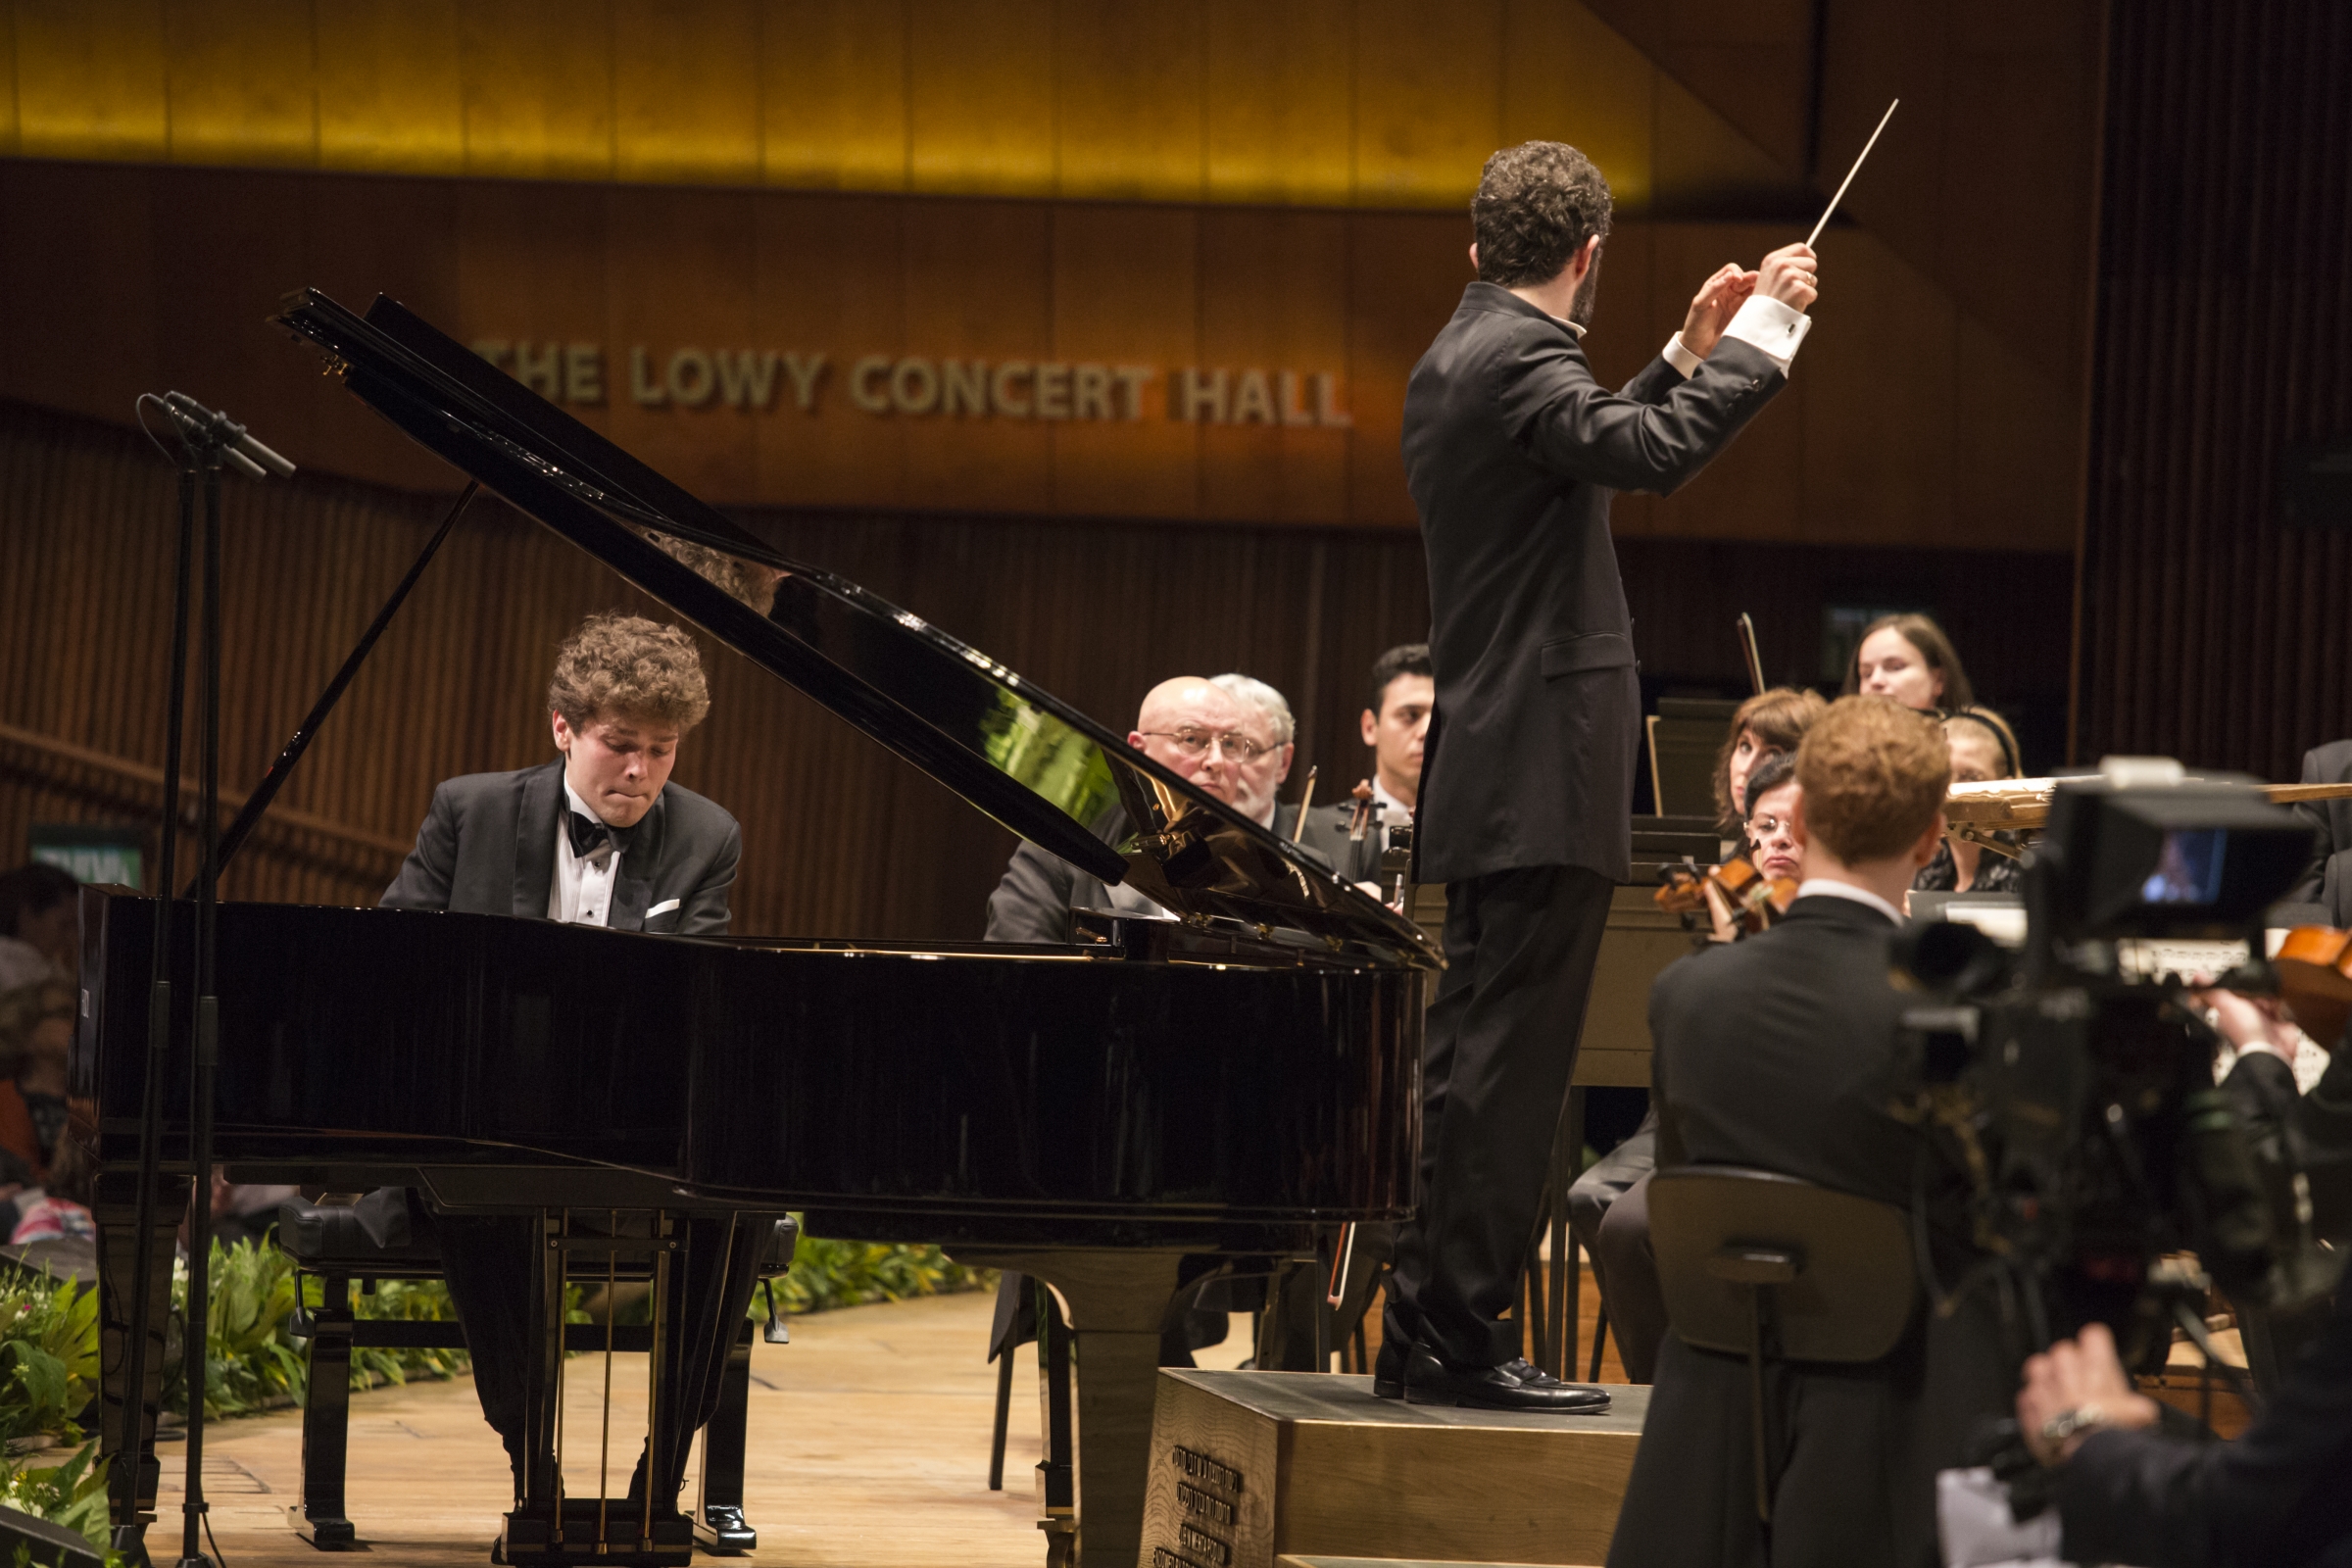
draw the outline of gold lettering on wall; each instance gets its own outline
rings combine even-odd
[[[1148,398],[1163,371],[1149,365],[1009,359],[998,362],[870,354],[855,358],[843,381],[850,406],[867,415],[886,417],[1129,422],[1143,420]],[[813,416],[821,410],[829,361],[825,353],[680,345],[665,354],[640,343],[628,349],[628,397],[639,408],[697,412],[723,408],[749,413],[779,410],[788,387],[793,411]],[[1285,368],[1186,367],[1166,373],[1165,416],[1181,422],[1342,429],[1352,426],[1352,416],[1342,406],[1337,373]],[[594,342],[544,342],[483,337],[472,342],[474,352],[549,401],[594,407],[606,400],[604,347]]]

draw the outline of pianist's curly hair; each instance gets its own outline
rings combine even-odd
[[[589,615],[560,648],[548,693],[548,705],[577,730],[603,714],[624,713],[641,720],[674,724],[681,734],[703,721],[710,703],[697,646],[680,628],[617,611]]]
[[[1532,141],[1494,153],[1487,162],[1471,207],[1480,279],[1504,287],[1545,283],[1558,275],[1577,250],[1595,234],[1606,237],[1610,228],[1612,202],[1607,182],[1586,155],[1563,142]]]

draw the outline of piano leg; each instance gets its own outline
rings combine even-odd
[[[1137,1568],[1163,1325],[1188,1252],[1107,1249],[1008,1252],[956,1249],[957,1262],[1020,1272],[1051,1284],[1066,1306],[1074,1346],[1077,1544],[1068,1568]],[[1043,1526],[1052,1538],[1061,1534],[1051,1517]],[[1059,1555],[1057,1544],[1049,1544],[1050,1559]]]
[[[752,1323],[746,1318],[740,1325],[737,1342],[729,1353],[722,1378],[718,1407],[706,1427],[699,1503],[694,1513],[697,1543],[713,1555],[738,1555],[757,1548],[757,1533],[744,1521],[743,1500],[752,1349]]]
[[[299,1535],[320,1550],[353,1549],[357,1534],[346,1512],[345,1491],[354,1316],[349,1299],[350,1280],[345,1276],[322,1275],[322,1305],[312,1314],[313,1328],[308,1344],[308,1379],[303,1410],[300,1502],[287,1508],[288,1522]]]
[[[91,1208],[99,1237],[101,1394],[102,1407],[101,1451],[110,1464],[111,1514],[117,1526],[153,1518],[160,1469],[151,1446],[146,1462],[139,1467],[112,1462],[131,1446],[124,1429],[130,1293],[139,1239],[136,1235],[137,1172],[100,1172]],[[188,1206],[190,1184],[185,1176],[166,1176],[158,1184],[155,1205],[156,1227],[145,1240],[150,1255],[151,1281],[142,1426],[151,1438],[160,1401],[177,1223]]]

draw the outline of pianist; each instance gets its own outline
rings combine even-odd
[[[1283,837],[1296,823],[1297,806],[1277,803],[1276,790],[1288,774],[1294,753],[1295,722],[1286,700],[1273,687],[1248,676],[1230,673],[1209,679],[1184,675],[1163,681],[1145,696],[1128,743],[1195,786]],[[989,901],[985,941],[1012,943],[1068,943],[1072,938],[1071,909],[1082,908],[1147,914],[1161,914],[1158,905],[1127,887],[1111,887],[1033,844],[1022,841]],[[1117,844],[1131,829],[1123,808],[1114,806],[1089,826],[1104,843]]]
[[[718,806],[668,781],[683,738],[708,713],[709,698],[698,649],[679,628],[613,612],[590,616],[560,648],[546,702],[557,758],[524,770],[454,778],[438,786],[414,850],[380,902],[388,907],[490,913],[630,930],[702,935],[725,933],[741,844],[738,823]],[[527,1216],[443,1217],[437,1222],[448,1285],[466,1331],[485,1418],[506,1443],[522,1493],[524,1373],[534,1221]],[[686,1386],[717,1392],[717,1379],[688,1368]],[[684,1412],[697,1428],[712,1413],[707,1407]]]

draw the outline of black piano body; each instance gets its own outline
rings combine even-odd
[[[1054,1286],[1074,1342],[1076,1494],[1044,1523],[1056,1549],[1094,1568],[1130,1568],[1137,1552],[1160,1330],[1177,1291],[1216,1271],[1302,1253],[1339,1223],[1404,1216],[1417,1154],[1422,989],[1442,959],[1421,931],[1015,674],[854,584],[789,562],[385,299],[363,318],[306,293],[278,319],[323,350],[349,388],[418,440],[1027,838],[1166,907],[1167,921],[1106,920],[1070,948],[656,936],[484,915],[229,904],[218,910],[220,1041],[214,1155],[241,1177],[352,1190],[409,1184],[445,1212],[533,1212],[559,1236],[573,1211],[619,1210],[671,1222],[801,1210],[815,1235],[944,1244],[960,1261],[1017,1269]],[[132,1236],[156,901],[108,889],[84,896],[82,1010],[72,1085],[99,1174],[108,1368],[119,1379],[127,1261],[141,1245],[168,1264],[172,1233]],[[568,1505],[549,1456],[551,1483],[508,1517],[511,1560],[677,1562],[647,1534],[636,1551],[516,1530],[521,1515],[561,1532]],[[189,1176],[185,1096],[167,1092],[164,1216],[177,1215]],[[1087,827],[1115,800],[1138,831],[1106,847]],[[166,1084],[187,1083],[189,1022],[173,1019]],[[109,1390],[109,1450],[123,1445],[121,1387]],[[193,992],[181,918],[172,995]],[[671,1323],[672,1335],[719,1335],[733,1323]]]

